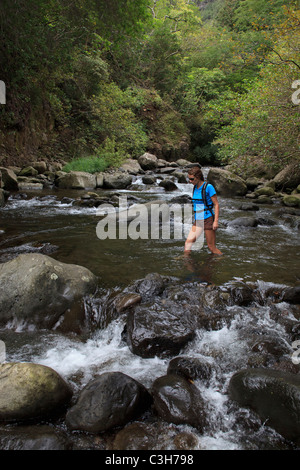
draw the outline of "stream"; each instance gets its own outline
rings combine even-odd
[[[6,205],[0,212],[0,263],[5,262],[20,254],[33,252],[46,254],[62,262],[84,266],[99,277],[99,285],[104,289],[124,288],[133,282],[151,273],[175,277],[181,282],[198,281],[219,286],[235,280],[258,284],[262,294],[272,285],[299,286],[300,245],[298,228],[290,225],[279,214],[280,204],[262,205],[254,214],[240,209],[241,204],[247,202],[244,198],[230,198],[218,197],[220,205],[220,219],[217,234],[217,245],[224,255],[217,257],[211,255],[204,244],[203,248],[192,253],[190,264],[184,263],[182,256],[184,240],[172,239],[98,239],[96,232],[99,217],[94,207],[74,206],[71,201],[83,195],[82,191],[54,189],[28,192],[25,198],[16,193],[12,193]],[[211,379],[209,386],[196,382],[208,404],[210,430],[202,436],[187,426],[166,425],[161,441],[161,449],[173,449],[174,428],[193,433],[197,440],[193,448],[197,450],[289,449],[291,445],[248,410],[236,407],[228,400],[226,389],[233,373],[247,365],[249,346],[247,340],[246,328],[255,329],[290,347],[289,340],[283,328],[272,319],[267,305],[254,307],[232,306],[235,310],[235,319],[231,324],[216,331],[197,330],[196,337],[181,354],[217,361],[218,371]],[[28,361],[43,364],[53,368],[72,385],[75,390],[79,390],[97,374],[107,371],[121,371],[149,387],[156,378],[166,373],[169,361],[158,357],[145,359],[133,354],[121,338],[125,320],[121,317],[111,322],[105,329],[94,332],[82,340],[76,336],[46,331],[26,330],[20,323],[14,331],[0,329],[0,339],[6,343],[6,361]],[[169,202],[176,196],[191,195],[192,185],[176,183],[178,189],[169,193],[157,185],[145,186],[140,176],[136,176],[132,186],[127,190],[96,190],[101,195],[117,194],[142,203],[157,199]],[[255,216],[266,222],[252,228],[232,227],[227,223],[240,216]],[[89,308],[97,308],[97,298]],[[281,303],[278,308],[287,309],[287,304]]]

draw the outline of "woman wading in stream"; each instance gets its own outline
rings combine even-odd
[[[194,185],[192,203],[193,201],[194,217],[194,222],[185,243],[184,252],[185,254],[189,254],[193,245],[202,233],[204,231],[208,249],[214,254],[222,255],[221,251],[216,246],[216,231],[218,227],[219,211],[219,205],[215,189],[211,184],[205,183],[202,171],[198,166],[189,168],[188,173],[189,181]]]

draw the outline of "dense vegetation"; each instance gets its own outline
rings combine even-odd
[[[6,83],[7,105],[0,105],[0,164],[18,164],[32,159],[45,158],[69,160],[85,158],[87,164],[98,170],[111,165],[118,165],[127,157],[137,157],[146,150],[169,160],[185,156],[202,163],[235,162],[240,166],[251,164],[257,158],[279,167],[292,160],[299,159],[300,107],[292,94],[298,98],[296,81],[300,79],[300,16],[298,2],[294,0],[112,0],[1,0],[0,23],[0,79]]]

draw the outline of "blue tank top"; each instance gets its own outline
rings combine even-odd
[[[198,186],[194,186],[193,194],[193,198],[192,199],[195,215],[195,220],[201,220],[206,219],[212,216],[211,210],[207,209],[204,210],[204,203],[202,197],[202,190],[203,186],[205,183],[199,188],[196,187]],[[211,197],[215,195],[216,194],[216,190],[215,189],[212,185],[208,183],[206,189],[206,197],[208,206],[213,206],[213,203]]]

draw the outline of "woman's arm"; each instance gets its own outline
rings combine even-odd
[[[219,210],[219,203],[217,197],[217,195],[215,195],[211,197],[212,201],[214,205],[214,209],[215,215],[213,225],[213,230],[216,230],[218,228]]]

